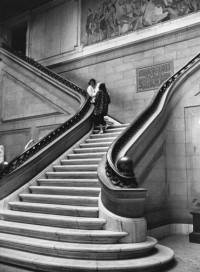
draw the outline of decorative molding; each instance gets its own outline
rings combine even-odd
[[[59,115],[62,113],[50,113],[48,114],[39,115],[31,116],[23,117],[19,117],[7,119],[5,120],[1,119],[1,122],[6,124],[7,123],[21,121],[25,121],[31,119],[39,118],[43,118],[51,116]]]
[[[7,123],[5,122],[19,121],[34,118],[44,117],[48,116],[61,114],[66,113],[60,107],[56,105],[47,98],[40,94],[35,90],[26,84],[18,78],[12,75],[7,71],[3,70],[2,77],[3,75],[3,84],[7,86],[3,86],[3,96],[2,101],[3,99],[2,112],[2,122]],[[9,99],[9,92],[11,92],[13,88],[15,88],[18,93],[28,92],[30,97],[29,99],[31,103],[31,96],[34,96],[34,101],[38,100],[42,107],[42,103],[46,108],[46,111],[49,107],[49,112],[44,113],[42,108],[38,108],[35,112],[31,111],[31,115],[30,113],[28,116],[28,108],[23,108],[27,106],[25,104],[24,107],[22,103],[23,97],[23,94],[19,102],[15,98],[15,105],[11,105],[13,102],[14,104],[14,101]],[[7,115],[6,112],[8,109],[13,109],[13,107],[15,107],[19,109],[21,108],[21,114],[16,112],[15,113],[14,115],[9,116],[7,111]],[[10,89],[9,86],[8,81],[10,81]],[[14,82],[15,86],[16,87],[12,87]],[[5,107],[5,99],[7,103]],[[9,108],[9,103],[10,103],[11,106]],[[16,86],[20,86],[18,88],[18,90]],[[27,115],[23,115],[25,112]],[[30,102],[30,106],[31,108],[31,104]],[[42,110],[40,113],[40,109]]]
[[[170,224],[155,228],[148,230],[147,231],[147,235],[150,236],[151,236],[159,240],[169,236],[176,235],[189,235],[193,230],[193,225],[191,224],[171,223],[173,224]]]
[[[6,21],[4,21],[4,25],[7,27],[12,27],[18,25],[22,22],[28,21],[29,20],[31,15],[33,14],[45,12],[46,10],[51,9],[58,6],[71,1],[73,0],[54,0],[49,3],[43,5],[38,7],[39,8],[32,9],[34,10],[24,12],[19,15],[16,16]]]
[[[31,127],[26,127],[28,128],[16,129],[15,130],[13,129],[2,131],[0,131],[0,136],[4,135],[5,133],[5,135],[12,134],[27,133],[25,134],[30,133]]]
[[[45,136],[40,137],[40,133],[44,131],[44,130],[48,130],[48,132],[44,134],[47,134],[55,129],[61,125],[62,124],[54,124],[52,125],[37,126],[36,125],[37,133],[37,139],[40,139],[44,137]]]
[[[122,57],[157,48],[163,46],[182,41],[190,39],[195,38],[200,35],[200,31],[199,27],[200,23],[200,12],[196,12],[198,13],[188,15],[183,18],[175,19],[171,21],[167,21],[157,25],[145,28],[141,30],[115,38],[98,43],[86,46],[80,46],[80,51],[75,51],[72,53],[64,53],[60,55],[48,58],[42,59],[40,61],[43,65],[51,67],[55,67],[67,63],[67,71],[82,67],[87,66],[101,62],[108,61],[116,58]]]

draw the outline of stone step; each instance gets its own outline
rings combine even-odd
[[[154,251],[143,257],[130,259],[117,260],[113,261],[109,260],[86,260],[66,258],[61,258],[57,257],[49,256],[12,249],[0,247],[0,261],[6,263],[11,263],[16,266],[27,267],[35,271],[56,272],[64,272],[62,271],[71,272],[85,272],[83,271],[92,272],[99,271],[106,272],[110,271],[115,272],[126,272],[151,271],[153,272],[163,268],[174,258],[174,252],[170,249],[164,246],[157,245]]]
[[[19,235],[52,240],[58,241],[62,241],[76,243],[85,243],[89,244],[93,243],[102,244],[109,244],[118,243],[121,238],[127,236],[127,232],[118,232],[102,230],[92,230],[70,229],[65,229],[57,227],[53,227],[37,225],[21,223],[8,221],[0,220],[0,232]]]
[[[29,252],[37,253],[52,256],[62,257],[66,258],[98,260],[110,260],[121,259],[136,258],[139,256],[146,254],[154,248],[157,243],[157,240],[153,238],[148,238],[147,241],[139,243],[115,244],[91,244],[71,243],[60,241],[55,241],[29,237],[18,235],[4,233],[0,233],[0,242],[1,246],[8,248],[12,248]]]
[[[113,128],[111,129],[110,127],[108,130],[107,128],[104,132],[105,134],[109,133],[113,133],[120,132],[120,133],[125,129],[123,128]],[[99,129],[94,129],[93,132],[93,134],[98,134],[99,133]]]
[[[90,139],[95,139],[93,138],[98,139],[108,137],[117,137],[122,133],[120,132],[112,132],[114,133],[110,132],[108,133],[96,134],[92,134],[90,135]]]
[[[75,148],[74,151],[75,154],[90,153],[94,153],[105,152],[107,151],[109,147],[99,147],[97,148]]]
[[[67,157],[72,160],[75,159],[88,159],[97,158],[101,158],[107,153],[105,152],[100,152],[96,153],[91,153],[75,154],[68,154]]]
[[[84,171],[85,172],[81,171],[77,172],[73,171],[75,172],[46,172],[46,176],[49,178],[67,178],[65,179],[72,178],[82,179],[85,178],[90,179],[97,178],[97,171],[92,171],[88,172]]]
[[[85,178],[87,179],[38,179],[37,181],[40,186],[51,186],[72,187],[70,186],[79,187],[100,187],[100,185],[98,179],[89,179]]]
[[[112,142],[117,138],[115,137],[106,137],[106,134],[104,139],[103,137],[101,138],[97,138],[91,139],[89,138],[84,141],[87,143],[94,143],[107,142],[112,141]]]
[[[59,195],[78,196],[95,196],[93,197],[99,196],[100,190],[100,188],[74,187],[57,187],[39,186],[29,186],[31,193],[36,194],[42,194],[55,195]]]
[[[74,196],[68,196],[54,195],[50,195],[28,194],[21,194],[19,195],[22,200],[23,201],[27,202],[52,204],[65,205],[80,206],[84,206],[97,207],[98,205],[98,197]]]
[[[98,207],[79,206],[65,205],[51,204],[37,203],[21,202],[23,201],[19,202],[9,202],[9,206],[12,210],[26,212],[41,213],[48,214],[63,215],[67,216],[84,217],[90,217],[94,218],[98,217],[98,213],[99,211]]]
[[[129,123],[125,124],[119,124],[108,126],[108,128],[106,129],[110,130],[118,128],[125,128],[129,126]],[[94,129],[99,129],[99,126],[94,126]]]
[[[63,172],[80,171],[97,171],[98,164],[85,165],[81,164],[82,165],[55,165],[53,166],[53,170],[57,172]]]
[[[90,148],[105,147],[109,147],[111,145],[112,141],[106,141],[108,142],[104,142],[92,143],[86,143],[80,144],[80,148]]]
[[[41,225],[46,226],[50,226],[64,228],[77,229],[98,230],[103,229],[103,225],[107,222],[105,220],[97,218],[74,217],[70,216],[53,215],[49,214],[37,213],[33,213],[17,211],[7,210],[1,210],[0,212],[0,216],[3,220],[23,223]]]
[[[101,158],[95,158],[91,159],[65,159],[61,160],[61,165],[83,165],[81,164],[86,165],[94,165],[92,164],[98,165],[101,160]]]

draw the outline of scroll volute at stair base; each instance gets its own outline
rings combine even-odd
[[[125,188],[120,189],[119,187],[116,187],[112,184],[111,184],[106,175],[105,167],[106,163],[106,156],[105,156],[100,163],[98,167],[98,176],[100,181],[101,189],[101,198],[102,202],[106,209],[107,209],[111,212],[117,215],[129,218],[138,218],[143,217],[144,211],[144,203],[147,196],[147,190],[142,188],[129,188],[125,189]]]

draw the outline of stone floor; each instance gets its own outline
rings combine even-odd
[[[192,243],[189,242],[189,236],[177,235],[175,236],[170,236],[164,239],[160,240],[159,239],[159,244],[167,246],[174,250],[175,254],[175,259],[173,263],[169,267],[165,269],[159,270],[159,272],[200,272],[200,244]],[[16,267],[14,268],[10,268],[0,269],[0,272],[30,272],[30,270],[22,269]]]
[[[167,246],[174,250],[175,254],[175,260],[173,264],[169,267],[162,271],[165,272],[195,272],[199,271],[200,272],[200,244],[194,243],[190,243],[189,240],[189,236],[185,236],[181,235],[179,236],[170,236],[166,238],[159,241],[159,244]]]

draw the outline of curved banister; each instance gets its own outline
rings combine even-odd
[[[169,91],[172,87],[182,75],[200,60],[200,54],[198,54],[182,68],[176,73],[172,76],[162,85],[154,99],[151,103],[136,120],[132,122],[122,134],[113,142],[108,151],[107,154],[105,166],[106,169],[107,183],[109,182],[117,188],[137,188],[137,181],[132,168],[127,173],[120,170],[118,166],[119,164],[119,160],[128,153],[130,146],[129,142],[132,140],[131,144],[133,145],[145,131],[145,130],[156,118],[163,109],[167,100],[168,94],[169,96]],[[104,183],[105,185],[105,178]]]
[[[64,78],[56,74],[47,68],[30,58],[24,55],[20,52],[13,49],[4,44],[2,44],[3,49],[13,54],[17,57],[34,67],[38,69],[53,79],[74,90],[80,94],[85,98],[85,101],[77,113],[72,117],[64,123],[44,137],[26,151],[25,151],[11,160],[5,168],[0,174],[0,179],[2,179],[17,169],[23,164],[34,156],[42,150],[48,145],[78,123],[85,115],[88,111],[90,107],[90,101],[87,92],[71,82]]]

